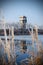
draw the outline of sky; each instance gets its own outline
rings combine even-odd
[[[13,22],[19,22],[19,17],[22,16],[26,16],[27,17],[27,21],[30,25],[30,23],[33,25],[37,24],[38,25],[43,25],[43,0],[0,0],[0,10],[4,11],[2,13],[2,14],[5,18],[6,22],[12,23]]]

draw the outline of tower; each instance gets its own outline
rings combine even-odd
[[[21,16],[20,19],[21,25],[21,27],[24,31],[26,29],[27,17],[25,16]]]

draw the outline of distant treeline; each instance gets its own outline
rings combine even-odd
[[[25,30],[21,29],[14,29],[14,35],[30,35],[30,34],[29,30],[31,31],[31,29],[28,29],[30,30],[26,29]],[[38,29],[38,33],[39,35],[43,35],[43,30],[42,29]],[[4,30],[2,28],[0,31],[0,36],[4,36]],[[9,34],[9,29],[6,29],[6,32],[8,36]],[[35,31],[34,28],[33,31]],[[11,32],[10,33],[11,35]]]

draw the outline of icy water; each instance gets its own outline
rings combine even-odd
[[[30,58],[31,57],[31,51],[33,51],[33,48],[32,48],[32,39],[30,35],[24,35],[22,36],[22,35],[20,35],[18,36],[18,35],[15,35],[14,38],[15,40],[14,40],[14,44],[15,44],[15,54],[16,54],[16,61],[18,65],[20,65],[20,63],[23,60],[27,58]],[[26,47],[28,48],[26,50],[25,53],[22,52],[24,50],[22,49],[22,42],[20,42],[24,40],[26,42]],[[43,48],[43,35],[38,35],[38,41],[41,43],[42,47]],[[35,56],[37,54],[37,46],[36,46],[36,42],[34,42],[34,51],[35,51]],[[0,47],[0,52],[2,52],[0,53],[0,57],[1,57],[1,55],[3,55],[4,52],[4,49],[2,47]],[[5,58],[6,58],[6,61],[7,61],[7,53]],[[2,49],[1,48],[2,48]],[[21,50],[22,50],[22,51]]]
[[[33,40],[32,39],[31,35],[15,35],[14,38],[18,40],[27,40],[25,41],[29,40]],[[38,39],[42,41],[43,41],[43,35],[38,35]]]
[[[26,41],[27,49],[27,51],[30,50],[28,51],[32,50],[32,37],[29,35],[15,35],[14,37],[15,41],[14,42],[15,46],[15,50],[16,52],[14,53],[18,54],[19,53],[20,55],[21,43],[22,45],[21,40],[22,40]],[[42,44],[42,48],[43,46],[43,35],[38,35],[38,42],[39,40]],[[35,45],[37,44],[34,44],[34,47],[37,47]],[[1,37],[1,36],[0,35],[0,37]]]
[[[32,40],[31,36],[25,35],[24,36],[20,35],[19,36],[15,36],[15,39],[17,40],[14,41],[16,46],[17,47],[15,47],[17,51],[15,52],[19,52],[21,47],[21,43],[22,45],[21,40],[25,40],[26,42],[27,47],[27,51],[30,50],[32,50]],[[42,47],[43,45],[43,35],[39,35],[38,38],[38,40],[41,44],[42,42]],[[34,43],[34,49],[36,47],[36,43]]]
[[[20,36],[15,36],[15,39],[18,39],[14,41],[15,43],[15,49],[16,53],[15,51],[17,57],[16,60],[18,65],[20,65],[20,62],[25,59],[28,58],[30,58],[32,53],[31,52],[33,51],[32,44],[32,40],[31,36],[25,35],[24,36],[18,35]],[[26,41],[26,43],[27,49],[25,53],[22,53],[21,50],[21,45],[22,47],[21,43],[22,45],[21,41],[22,40]],[[38,42],[41,43],[43,49],[43,35],[38,35]],[[37,46],[35,41],[34,43],[34,51],[35,57],[37,54]],[[29,64],[26,64],[26,61],[23,62],[27,65]],[[22,50],[23,50],[23,49],[22,48]]]

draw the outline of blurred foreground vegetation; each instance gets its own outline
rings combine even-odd
[[[30,65],[43,65],[43,50],[42,50],[39,52],[38,53],[37,57],[34,58],[32,62],[32,60],[27,64]],[[15,59],[10,62],[8,60],[7,64],[6,61],[3,56],[1,59],[0,57],[0,65],[18,65],[16,64],[15,63]],[[24,63],[20,64],[23,65],[27,65]]]

